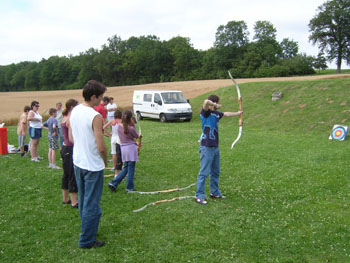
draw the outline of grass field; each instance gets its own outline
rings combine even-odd
[[[230,147],[238,132],[238,118],[228,118],[220,121],[221,175],[221,191],[229,197],[224,200],[209,200],[208,206],[200,206],[190,199],[151,206],[139,213],[131,212],[151,202],[181,196],[195,195],[195,187],[179,192],[155,195],[126,194],[125,183],[121,184],[116,193],[110,193],[107,184],[110,179],[106,178],[101,204],[103,212],[99,230],[98,238],[107,242],[106,246],[98,249],[84,250],[76,248],[81,224],[78,211],[61,204],[60,184],[62,172],[47,169],[47,159],[39,163],[33,163],[15,154],[0,157],[1,176],[0,249],[0,262],[331,262],[350,262],[350,217],[349,203],[350,197],[349,160],[349,139],[342,142],[327,139],[334,124],[349,124],[350,102],[350,78],[313,81],[250,83],[241,85],[244,110],[244,122],[242,138],[231,152]],[[143,145],[139,162],[136,167],[135,188],[139,191],[154,191],[186,186],[195,182],[199,168],[198,139],[200,135],[199,111],[206,94],[190,101],[195,114],[191,122],[160,123],[152,120],[142,120]],[[223,111],[234,111],[238,109],[234,87],[227,87],[216,92],[222,99]],[[39,154],[46,157],[47,151],[46,137],[39,144]],[[271,102],[271,93],[282,90],[284,96],[282,100]],[[15,127],[9,127],[9,143],[16,144]]]

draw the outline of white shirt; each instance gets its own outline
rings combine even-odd
[[[114,125],[111,126],[112,130],[111,143],[116,143],[120,144],[120,141],[118,133],[118,124]]]
[[[41,128],[42,124],[42,116],[40,114],[33,111],[32,111],[34,115],[33,117],[41,120],[39,121],[29,121],[29,126],[33,128]]]
[[[103,159],[99,153],[95,137],[92,126],[93,120],[99,113],[91,107],[81,104],[73,108],[70,118],[70,123],[73,137],[74,141],[73,154],[73,161],[74,165],[78,166],[79,168],[94,172],[103,170],[105,166]]]
[[[118,106],[114,103],[112,104],[108,103],[106,109],[107,107],[107,116],[110,117],[114,117],[114,112],[116,111],[112,110],[114,111],[108,111],[111,109],[116,109],[117,107]]]

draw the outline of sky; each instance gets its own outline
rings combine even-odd
[[[310,20],[317,14],[317,8],[325,2],[325,0],[185,0],[43,0],[0,0],[0,65],[6,65],[23,61],[39,61],[56,55],[61,56],[76,55],[91,48],[100,49],[102,45],[107,43],[110,37],[117,35],[123,40],[127,40],[131,36],[139,37],[140,36],[155,35],[161,40],[168,40],[177,36],[188,37],[194,48],[201,50],[206,50],[212,47],[215,40],[215,34],[219,25],[225,25],[230,21],[238,21],[243,20],[248,25],[251,41],[254,34],[254,24],[260,20],[270,21],[277,30],[277,40],[281,42],[284,37],[299,43],[299,51],[313,56],[317,56],[319,49],[307,40],[310,34],[308,25]],[[335,68],[334,61],[329,67]],[[348,67],[343,63],[343,68]]]

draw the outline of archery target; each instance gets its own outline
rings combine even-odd
[[[330,136],[329,139],[331,139],[343,141],[346,139],[347,134],[348,130],[348,126],[340,125],[334,125]]]

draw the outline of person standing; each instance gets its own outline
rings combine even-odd
[[[69,131],[70,121],[69,121],[72,109],[79,104],[75,99],[69,99],[65,105],[65,110],[63,111],[62,130],[64,138],[64,143],[62,147],[61,153],[63,169],[62,184],[61,189],[62,187],[62,195],[63,199],[62,204],[71,204],[71,208],[78,208],[78,201],[77,196],[78,190],[76,181],[74,173],[73,158],[73,145],[69,139]],[[70,199],[68,198],[70,193]]]
[[[63,113],[62,104],[61,102],[57,102],[56,105],[57,114],[56,119],[58,122],[58,127],[57,125],[59,139],[60,141],[60,149],[62,146],[64,141],[62,129],[62,126],[61,126],[63,118],[62,111]]]
[[[103,124],[105,124],[105,120],[107,115],[106,110],[106,108],[105,108],[109,101],[109,98],[107,97],[103,97],[98,105],[97,105],[93,107],[96,111],[102,115],[103,120]]]
[[[28,114],[29,128],[29,135],[31,139],[30,143],[30,147],[31,161],[36,162],[40,162],[38,161],[44,159],[38,155],[37,148],[38,150],[38,145],[42,136],[42,117],[39,113],[38,111],[40,106],[38,101],[32,101],[31,106],[31,112],[30,110]]]
[[[49,149],[48,153],[49,167],[47,168],[54,169],[62,169],[56,165],[56,152],[59,148],[58,141],[58,129],[57,131],[58,122],[56,118],[57,114],[57,110],[54,108],[50,108],[49,111],[49,115],[50,115],[49,119],[45,122],[43,126],[48,128],[48,139]]]
[[[114,120],[114,113],[117,109],[117,105],[114,103],[114,99],[113,97],[109,97],[109,102],[106,107],[107,109],[107,117],[109,123],[111,121]]]
[[[86,248],[101,247],[105,245],[105,242],[96,240],[101,213],[100,202],[102,194],[104,177],[104,170],[107,163],[107,149],[104,142],[103,127],[103,122],[102,117],[93,107],[99,105],[104,93],[106,92],[106,87],[101,83],[94,80],[89,80],[83,88],[83,94],[84,102],[73,108],[70,118],[69,135],[70,141],[74,144],[73,151],[73,161],[76,180],[78,187],[78,193],[79,199],[78,203],[81,220],[81,232],[78,244],[79,248]]]
[[[204,102],[200,117],[201,118],[202,130],[200,149],[200,170],[197,179],[197,188],[195,201],[200,204],[205,205],[208,203],[205,199],[205,183],[206,179],[210,174],[210,198],[227,198],[221,194],[219,187],[220,163],[219,136],[218,123],[221,118],[225,116],[227,117],[238,116],[242,114],[242,111],[234,112],[220,112],[216,110],[222,106],[218,103],[220,98],[216,95],[210,95]]]
[[[18,124],[17,128],[18,142],[19,147],[21,155],[21,157],[24,157],[26,155],[25,152],[24,147],[26,139],[27,132],[28,126],[28,122],[27,120],[28,116],[28,112],[32,109],[28,106],[26,106],[24,107],[24,111],[21,115]]]
[[[118,135],[120,139],[120,145],[123,164],[123,168],[118,174],[108,185],[111,192],[115,192],[118,186],[127,175],[126,190],[127,192],[134,191],[134,178],[136,162],[138,161],[138,150],[136,140],[140,137],[135,128],[135,124],[133,118],[131,110],[125,110],[122,115],[122,123],[118,125]]]

